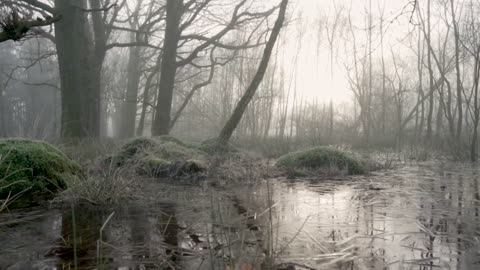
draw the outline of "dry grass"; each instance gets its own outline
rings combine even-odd
[[[117,149],[121,142],[113,140],[83,139],[81,140],[57,142],[57,146],[68,156],[82,165],[86,175],[85,179],[79,180],[70,185],[69,188],[58,195],[54,202],[58,203],[87,202],[92,204],[108,206],[121,204],[122,202],[135,196],[139,188],[139,177],[134,175],[135,167],[129,166],[118,168],[110,164],[104,164],[105,157],[111,154]]]
[[[70,188],[60,194],[56,200],[60,202],[78,202],[80,201],[98,205],[103,205],[105,206],[122,204],[126,200],[131,199],[139,193],[140,183],[141,179],[131,173],[129,168],[115,169],[109,168],[102,174],[95,173],[90,175],[87,179],[75,182]]]
[[[207,179],[219,182],[239,181],[244,182],[256,181],[270,177],[272,174],[272,167],[269,162],[251,153],[243,152],[238,153],[211,156],[209,159],[209,164],[207,172]]]

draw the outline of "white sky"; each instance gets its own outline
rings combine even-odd
[[[325,27],[323,27],[319,54],[317,59],[317,46],[320,20],[332,22],[336,10],[342,9],[346,17],[351,9],[353,25],[364,28],[364,16],[371,0],[291,0],[291,6],[294,10],[294,14],[301,14],[302,28],[305,33],[297,64],[297,91],[308,99],[317,98],[319,102],[332,100],[336,103],[351,101],[351,93],[346,76],[346,72],[341,60],[330,65],[330,59],[331,55],[328,44]],[[399,36],[406,33],[409,26],[407,21],[413,6],[408,6],[408,0],[372,0],[372,11],[378,19],[379,7],[385,6],[384,17],[389,21],[395,18],[407,6],[403,20],[392,22],[390,28],[391,35],[385,38],[385,44],[398,44]],[[301,22],[297,20],[295,24],[290,26],[286,33],[287,39],[284,49],[287,58],[293,59],[296,53],[296,47],[298,43],[298,29]],[[337,42],[336,47],[339,51],[340,59],[345,58],[345,51],[339,47],[343,47],[344,40]],[[284,67],[288,75],[293,69],[292,60],[286,60]],[[375,26],[375,17],[372,22]]]

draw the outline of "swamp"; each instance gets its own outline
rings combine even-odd
[[[136,270],[161,269],[214,270],[385,270],[480,269],[480,174],[478,128],[480,121],[480,2],[469,0],[97,0],[0,0],[0,270]]]

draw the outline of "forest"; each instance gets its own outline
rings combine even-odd
[[[230,270],[393,269],[477,269],[480,259],[480,191],[478,175],[480,104],[480,2],[470,0],[33,0],[0,0],[0,269],[226,269]]]

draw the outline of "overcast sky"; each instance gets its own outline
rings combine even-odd
[[[297,63],[297,91],[309,99],[317,97],[319,101],[332,99],[335,103],[339,103],[351,100],[351,92],[348,85],[345,68],[342,63],[349,57],[342,48],[344,41],[338,41],[335,47],[338,51],[338,61],[334,60],[331,66],[331,54],[326,36],[326,30],[323,26],[318,57],[317,50],[319,27],[321,21],[331,23],[334,18],[335,10],[341,10],[346,16],[350,12],[355,26],[364,28],[364,16],[371,0],[294,0],[290,3],[294,9],[294,16],[301,15],[287,31],[287,39],[285,47],[287,56],[284,64],[285,70],[294,70],[293,61],[298,43],[297,37],[300,23],[305,33]],[[409,28],[408,17],[412,9],[408,0],[372,0],[372,8],[374,16],[378,18],[379,10],[385,6],[384,16],[390,30],[385,39],[385,44],[398,44],[401,37],[407,33]],[[403,12],[407,12],[402,19],[390,22]]]

